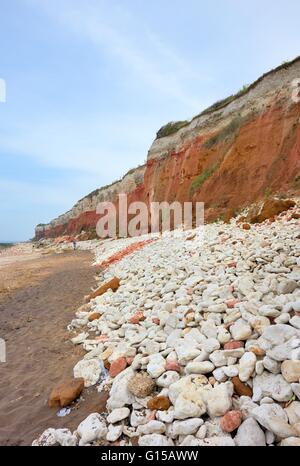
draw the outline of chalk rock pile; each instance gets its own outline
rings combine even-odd
[[[74,367],[74,376],[83,378],[87,387],[97,384],[99,390],[105,388],[110,391],[107,406],[108,413],[93,413],[79,425],[74,433],[64,430],[48,429],[34,444],[86,444],[115,442],[126,446],[134,442],[144,446],[265,445],[300,445],[300,223],[295,214],[300,210],[297,206],[272,223],[266,222],[246,230],[234,222],[228,225],[219,223],[205,226],[204,231],[197,229],[177,237],[160,238],[110,267],[101,276],[102,285],[115,277],[120,280],[118,290],[110,290],[90,301],[89,306],[78,311],[69,328],[79,333],[72,340],[74,344],[82,344],[87,353]],[[104,368],[109,368],[109,375],[104,381],[102,377]]]

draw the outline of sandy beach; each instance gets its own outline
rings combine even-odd
[[[70,341],[70,337],[66,328],[73,316],[76,309],[82,304],[84,295],[88,293],[94,282],[94,270],[91,266],[92,256],[90,252],[82,251],[43,255],[40,251],[33,251],[31,245],[24,245],[16,252],[16,247],[0,256],[0,336],[5,339],[7,350],[7,362],[0,365],[0,445],[30,445],[34,437],[50,425],[56,428],[67,425],[72,429],[92,411],[104,410],[105,400],[95,389],[86,390],[84,394],[84,403],[79,402],[69,415],[63,418],[57,417],[57,409],[49,409],[47,405],[48,396],[54,384],[66,377],[72,376],[72,368],[84,353],[80,346],[74,347]]]

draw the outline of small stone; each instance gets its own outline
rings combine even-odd
[[[237,411],[232,410],[234,411],[228,411],[221,419],[220,424],[223,431],[230,433],[237,429],[240,425],[242,420],[242,415],[241,411],[235,410]]]
[[[297,435],[296,431],[293,427],[288,424],[286,414],[282,408],[278,404],[272,403],[274,404],[264,404],[252,410],[252,416],[264,427],[273,433],[280,438],[285,438],[295,436]]]
[[[237,446],[266,446],[265,435],[263,431],[260,427],[258,423],[254,419],[250,417],[243,422],[238,429],[237,433],[234,439]]]
[[[247,322],[242,319],[238,319],[230,328],[230,331],[232,336],[234,340],[238,341],[242,340],[246,340],[251,336],[252,332],[252,330],[250,326]]]
[[[67,406],[80,395],[84,387],[84,378],[78,378],[76,379],[69,379],[62,382],[53,388],[49,397],[48,404],[50,408],[64,407]]]
[[[214,364],[209,361],[205,361],[201,362],[191,362],[187,364],[186,369],[186,373],[189,374],[204,374],[211,373],[214,369],[215,368]]]
[[[122,425],[118,425],[114,426],[115,425],[109,425],[108,430],[106,437],[106,440],[110,442],[115,442],[121,436],[123,431],[123,427]]]
[[[101,316],[101,314],[97,312],[93,312],[95,313],[91,313],[88,318],[89,322],[91,322],[95,320],[98,320]]]
[[[151,420],[146,424],[138,426],[137,430],[137,434],[140,435],[158,434],[162,434],[166,431],[166,427],[165,424],[159,421],[155,420]]]
[[[114,378],[115,377],[127,368],[127,362],[125,357],[120,357],[113,361],[110,367],[109,371],[109,375]]]
[[[77,432],[80,438],[79,446],[83,446],[91,443],[97,440],[105,438],[107,433],[107,428],[104,421],[101,418],[100,414],[96,413],[92,413],[83,421],[78,425]]]
[[[100,287],[88,296],[87,299],[89,301],[96,298],[96,297],[100,296],[110,289],[114,292],[118,289],[120,285],[120,282],[119,278],[115,277]]]
[[[167,411],[170,408],[171,404],[169,399],[165,396],[156,396],[148,401],[147,404],[148,409],[153,410]]]
[[[156,353],[149,356],[149,362],[147,366],[147,371],[151,377],[156,378],[157,378],[165,372],[166,362],[164,358],[162,357],[160,353]]]
[[[135,315],[130,318],[129,322],[133,324],[138,324],[141,322],[139,321],[144,321],[146,318],[143,313],[144,312],[139,311],[135,313]]]
[[[233,377],[231,380],[234,386],[234,391],[240,396],[246,396],[251,398],[252,396],[252,388],[247,385],[240,380],[239,377]]]
[[[300,376],[300,361],[297,361],[287,360],[281,363],[281,372],[283,376],[286,381],[291,383],[294,382],[299,382]]]
[[[247,382],[255,370],[256,358],[255,354],[251,352],[245,352],[244,354],[239,361],[239,367],[238,365],[239,373],[239,379],[243,382]]]
[[[205,342],[204,340],[203,347],[202,345],[204,351],[209,354],[219,349],[220,348],[220,344],[218,340],[214,338],[208,338]]]
[[[145,373],[137,373],[133,378],[129,380],[127,387],[130,393],[134,395],[139,398],[144,398],[150,395],[153,391],[155,387],[155,383],[152,378]]]
[[[180,366],[176,360],[168,360],[166,363],[166,371],[175,371],[179,373],[180,371]]]
[[[227,301],[226,300],[226,304],[229,309],[233,309],[236,305],[237,304],[240,302],[238,299],[232,299]]]
[[[178,373],[174,371],[167,371],[161,375],[156,381],[157,386],[165,388],[169,387],[172,384],[178,381],[180,377]]]
[[[173,433],[175,436],[184,435],[184,436],[189,435],[196,433],[199,428],[203,423],[204,422],[202,419],[196,418],[186,420],[182,421],[175,421],[172,425],[172,429]]]
[[[84,387],[89,387],[94,385],[98,382],[101,372],[101,368],[98,359],[82,359],[76,364],[73,370],[74,378],[84,378]]]
[[[235,349],[244,347],[244,342],[240,341],[236,341],[232,340],[224,344],[224,349],[227,350]]]
[[[212,417],[216,417],[224,415],[231,408],[232,402],[233,386],[231,382],[225,382],[227,383],[222,383],[209,390],[202,390],[202,396],[206,404],[208,413]]]
[[[245,230],[250,230],[251,229],[251,225],[247,223],[245,223],[242,225],[242,229]]]
[[[257,375],[253,380],[253,391],[254,401],[258,400],[265,396],[271,397],[275,400],[280,402],[289,401],[292,396],[292,390],[290,384],[283,378],[281,374],[275,374],[269,373],[265,371],[262,375]]]
[[[112,411],[108,416],[107,418],[107,422],[113,424],[123,420],[124,419],[125,419],[130,416],[130,412],[129,408],[125,407],[121,408],[117,408]]]
[[[172,439],[166,437],[166,436],[158,434],[152,434],[148,435],[144,435],[139,438],[138,442],[140,446],[152,447],[153,446],[173,446],[174,444],[172,440]]]

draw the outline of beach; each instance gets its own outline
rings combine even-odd
[[[48,396],[53,385],[62,378],[72,376],[72,368],[84,353],[81,347],[74,347],[70,341],[66,326],[72,318],[76,309],[82,304],[84,295],[88,293],[94,282],[94,270],[91,265],[93,257],[90,252],[82,251],[44,254],[40,251],[35,251],[29,243],[5,253],[0,259],[0,282],[2,286],[0,297],[0,336],[6,340],[7,362],[0,364],[0,445],[30,445],[34,437],[50,425],[58,428],[66,424],[72,429],[90,412],[101,408],[102,399],[96,391],[92,389],[85,392],[85,402],[81,404],[65,418],[57,417],[57,410],[50,410],[47,405]]]

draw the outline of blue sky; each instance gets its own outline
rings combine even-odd
[[[245,84],[250,83],[266,71],[300,54],[299,34],[300,0],[252,0],[251,3],[239,0],[153,0],[149,2],[141,0],[0,0],[0,77],[6,81],[6,103],[0,103],[0,241],[28,239],[33,236],[35,224],[48,221],[67,210],[80,198],[91,191],[118,178],[129,169],[144,162],[157,130],[168,121],[189,118],[217,100],[239,90]]]

